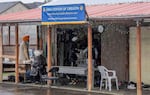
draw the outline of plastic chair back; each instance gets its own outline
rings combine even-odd
[[[98,66],[98,69],[101,74],[101,77],[108,77],[108,73],[106,68],[103,66]]]

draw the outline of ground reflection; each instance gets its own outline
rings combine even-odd
[[[7,85],[2,85],[1,83],[0,88],[0,95],[103,95],[101,94],[90,93],[84,92],[80,91],[82,92],[74,91],[67,90],[57,89],[48,88],[44,87],[46,88],[42,87],[36,87],[22,86]]]

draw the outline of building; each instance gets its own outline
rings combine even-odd
[[[32,9],[37,8],[45,3],[42,2],[35,2],[31,3],[26,3],[25,5],[30,9]]]
[[[142,81],[147,84],[150,84],[150,82],[148,74],[150,72],[149,67],[150,67],[149,62],[149,47],[148,43],[150,42],[149,33],[148,34],[149,28],[150,23],[149,25],[150,12],[149,10],[150,2],[139,2],[135,3],[131,3],[103,5],[99,5],[87,6],[86,9],[90,20],[94,28],[95,25],[96,29],[100,24],[104,26],[105,27],[104,31],[101,35],[101,61],[101,65],[103,65],[111,69],[115,69],[116,70],[119,77],[119,80],[136,81],[136,67],[138,62],[136,60],[136,53],[140,51],[136,51],[136,47],[135,42],[136,38],[135,33],[136,30],[139,25],[139,21],[141,21],[140,27],[142,27],[141,31],[142,33],[142,62]],[[36,21],[38,26],[41,21],[41,9],[33,9],[35,10],[26,11],[22,12],[22,16],[18,16],[21,13],[2,16],[0,18],[0,22],[3,23],[8,23],[11,21],[16,20],[17,23],[26,23],[33,22],[33,25]],[[23,14],[27,14],[28,13],[27,17]],[[17,15],[18,17],[17,19],[15,18]]]
[[[15,1],[17,2],[1,2],[0,5],[0,15],[5,14],[17,12],[27,10],[29,9],[26,5],[19,1]]]

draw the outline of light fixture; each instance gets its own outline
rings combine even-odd
[[[104,29],[103,25],[99,25],[98,28],[98,32],[102,33],[104,30]]]

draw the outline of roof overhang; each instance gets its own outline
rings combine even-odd
[[[117,20],[115,21],[122,20],[133,20],[134,21],[139,20],[143,20],[150,19],[150,15],[136,15],[134,16],[112,16],[98,17],[91,17],[88,19],[93,20],[103,21],[112,20]]]
[[[36,24],[37,25],[41,24],[41,20],[39,19],[26,19],[24,20],[0,20],[0,24],[3,24],[8,23],[6,24],[11,23],[9,24],[13,23],[24,24],[22,23],[31,24]]]

